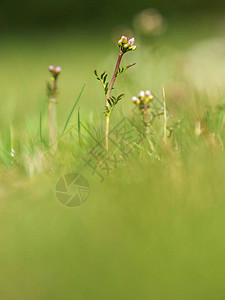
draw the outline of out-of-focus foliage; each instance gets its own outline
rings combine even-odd
[[[164,0],[152,0],[150,3],[146,0],[132,1],[124,0],[104,1],[104,3],[100,0],[75,1],[71,0],[63,1],[65,0],[31,0],[22,0],[18,1],[14,0],[10,1],[2,0],[0,4],[0,26],[2,29],[14,26],[18,27],[23,26],[32,26],[41,27],[47,25],[53,25],[62,26],[66,24],[100,24],[107,19],[108,24],[117,22],[128,23],[137,12],[147,8],[150,6],[160,10],[164,15],[185,14],[189,13],[207,11],[211,13],[213,11],[221,11],[222,8],[225,8],[225,2],[222,0],[208,1],[210,0],[174,0],[170,1]]]

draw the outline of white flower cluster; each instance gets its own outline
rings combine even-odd
[[[121,49],[124,53],[131,50],[134,51],[136,49],[136,45],[134,45],[135,41],[135,40],[136,39],[132,38],[128,40],[128,38],[124,36],[122,36],[118,42],[118,44]]]
[[[133,97],[132,98],[133,103],[138,105],[142,104],[146,104],[153,100],[154,97],[153,97],[152,93],[148,90],[144,91],[146,92],[142,91],[140,92],[138,97],[135,96]]]

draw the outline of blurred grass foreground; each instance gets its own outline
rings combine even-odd
[[[0,99],[1,107],[0,130],[0,242],[0,299],[76,299],[80,300],[127,299],[216,300],[225,298],[225,241],[224,237],[225,223],[225,158],[224,154],[225,136],[224,132],[225,58],[225,23],[223,17],[203,15],[189,18],[168,20],[152,10],[136,17],[131,25],[97,31],[93,28],[80,30],[69,27],[57,31],[37,29],[2,35],[0,50]],[[115,86],[116,92],[125,92],[126,96],[115,111],[112,120],[112,128],[124,117],[131,114],[133,107],[130,98],[141,90],[149,89],[162,100],[162,85],[165,86],[168,108],[180,124],[167,144],[162,142],[161,122],[152,142],[155,149],[151,151],[147,141],[137,146],[137,151],[129,155],[125,162],[104,178],[102,183],[83,163],[83,159],[93,145],[93,138],[102,137],[104,125],[104,95],[95,78],[92,70],[112,70],[116,57],[115,42],[122,32],[134,35],[137,41],[137,52],[126,57],[124,63],[137,62],[136,66],[127,72]],[[48,68],[50,64],[62,66],[62,73],[59,78],[59,92],[56,103],[58,132],[62,132],[67,117],[85,81],[87,84],[70,122],[68,129],[78,123],[78,116],[86,128],[74,129],[60,141],[56,152],[46,151],[45,140],[47,133],[47,108],[46,83],[49,79]],[[70,172],[82,173],[89,182],[90,194],[85,204],[74,208],[65,207],[56,199],[55,186],[61,176]],[[146,18],[148,26],[143,29],[141,18]],[[40,115],[42,123],[43,141],[40,137]],[[149,14],[153,14],[154,22],[148,21]]]

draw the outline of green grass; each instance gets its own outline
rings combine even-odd
[[[36,33],[4,38],[0,50],[1,113],[0,124],[0,225],[1,229],[0,242],[0,293],[2,299],[77,299],[81,300],[104,299],[203,299],[224,299],[225,261],[224,257],[225,247],[224,237],[225,220],[224,183],[225,167],[224,146],[225,142],[223,106],[225,87],[220,81],[225,72],[224,53],[225,38],[218,27],[219,21],[195,24],[186,23],[172,24],[166,35],[150,41],[137,37],[138,51],[126,55],[124,63],[138,62],[136,66],[120,77],[115,89],[116,94],[124,92],[126,96],[118,105],[112,115],[112,128],[125,116],[131,116],[133,107],[130,98],[143,89],[150,89],[162,100],[162,85],[165,86],[168,109],[180,123],[167,143],[163,143],[163,118],[154,124],[155,133],[151,138],[154,150],[146,139],[136,147],[135,151],[101,183],[84,164],[82,160],[94,144],[94,140],[104,136],[104,94],[93,73],[96,68],[101,72],[113,70],[116,57],[116,50],[108,32],[100,35],[88,33],[78,34],[74,32],[51,34]],[[59,177],[68,172],[80,172],[89,180],[91,192],[87,202],[79,208],[67,208],[61,205],[55,197],[54,188]],[[56,153],[48,147],[46,82],[49,78],[48,64],[60,65],[63,71],[59,78],[59,93],[56,104],[59,139],[67,123],[66,135],[61,137]],[[70,113],[86,80],[84,91],[72,115]],[[200,121],[203,131],[199,137],[195,133],[195,124]],[[15,151],[15,157],[9,155],[12,147]]]

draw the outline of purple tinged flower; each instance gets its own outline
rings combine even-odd
[[[61,67],[57,66],[55,69],[55,73],[58,74],[61,72]]]
[[[132,38],[128,41],[128,43],[130,46],[134,45],[135,40],[136,39]]]
[[[127,37],[123,36],[121,38],[122,43],[125,44],[126,44],[128,40]]]
[[[54,70],[54,66],[50,65],[48,68],[50,72],[54,72],[55,68]]]
[[[151,96],[152,95],[151,92],[152,91],[146,90],[145,94],[148,96]]]

